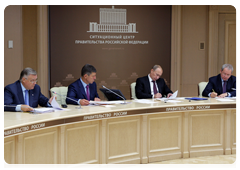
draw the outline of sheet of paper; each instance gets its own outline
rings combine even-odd
[[[90,101],[90,104],[105,105],[114,104],[123,104],[124,103],[123,99],[122,101]]]
[[[166,102],[172,103],[181,102],[183,101],[173,100],[166,100]]]
[[[228,98],[217,98],[216,100],[224,102],[227,101],[235,101]]]
[[[168,98],[169,99],[175,99],[177,97],[178,91],[178,90],[174,92],[173,95]]]
[[[60,110],[64,110],[61,108],[60,107],[55,98],[57,97],[55,96],[54,95],[52,102],[51,101],[51,106],[55,109]]]
[[[101,105],[104,107],[108,107],[106,108],[113,107],[117,107],[114,105]]]
[[[30,112],[37,113],[45,113],[54,112],[54,109],[52,108],[36,108],[32,111]]]
[[[134,100],[134,102],[143,103],[151,104],[152,103],[158,103],[153,100],[141,99],[137,99],[139,100]]]

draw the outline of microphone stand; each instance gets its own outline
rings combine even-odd
[[[69,99],[70,100],[74,101],[75,102],[78,104],[79,104],[79,105],[78,109],[82,109],[81,106],[81,104],[79,103],[78,103],[79,102],[66,96],[60,94],[53,91],[52,92],[52,93],[62,96]]]
[[[124,103],[120,103],[123,104],[127,104],[126,100],[120,95],[107,88],[103,85],[101,86],[114,94],[118,96],[124,100]]]

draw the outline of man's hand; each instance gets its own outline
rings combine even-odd
[[[28,112],[34,110],[33,108],[27,105],[21,105],[21,110],[24,112]]]
[[[170,93],[167,95],[167,99],[168,98],[174,94]]]
[[[212,92],[210,95],[211,98],[213,98],[217,97],[218,94],[216,92]]]
[[[229,95],[226,93],[224,93],[220,95],[217,97],[222,98],[227,97]]]
[[[91,103],[89,101],[85,99],[81,99],[80,101],[80,105],[89,105]]]
[[[101,101],[99,98],[95,97],[94,100],[95,101]]]
[[[154,98],[161,98],[162,96],[162,94],[160,93],[156,93],[154,96]]]

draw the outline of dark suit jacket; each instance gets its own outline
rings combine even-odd
[[[14,83],[6,86],[4,89],[4,105],[9,105],[16,106],[20,104],[25,104],[24,97],[23,99],[23,94],[20,82],[19,80]],[[42,95],[41,91],[40,86],[36,84],[34,88],[35,89],[29,90],[29,105],[34,108],[38,107],[38,104],[43,107],[48,107],[48,105],[47,104],[49,99]],[[4,107],[4,111],[15,111],[15,107]]]
[[[151,98],[152,98],[151,91],[151,89],[148,76],[144,76],[144,77],[139,78],[136,80],[136,84],[135,89],[136,96],[138,99]],[[165,82],[164,79],[160,78],[156,81],[158,88],[160,94],[161,92],[162,96],[169,94],[167,93],[172,93],[172,92],[168,87]]]
[[[80,80],[79,78],[78,80],[77,80],[68,86],[67,98],[68,97],[74,100],[76,100],[74,101],[73,101],[66,98],[66,103],[69,104],[73,104],[78,105],[78,103],[76,102],[74,102],[77,101],[80,99],[87,99],[87,96],[84,88],[81,81]],[[91,83],[93,84],[89,84],[90,94],[90,100],[94,100],[95,97],[98,97],[99,98],[97,91],[97,87],[95,82]]]
[[[215,92],[219,95],[223,93],[222,90],[222,86],[221,75],[219,74],[216,76],[212,76],[214,77],[209,78],[209,81],[207,85],[202,93],[202,96],[208,97],[208,95],[210,92],[214,92],[212,90],[213,88]],[[226,91],[227,93],[228,91],[231,95],[231,97],[237,96],[236,95],[236,90],[231,89],[233,88],[236,89],[236,78],[235,76],[231,76],[228,80],[227,82]]]

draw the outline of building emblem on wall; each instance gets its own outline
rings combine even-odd
[[[138,33],[136,30],[136,23],[131,23],[127,24],[126,17],[127,13],[126,15],[127,10],[125,9],[115,9],[113,5],[112,8],[100,8],[99,11],[99,19],[100,21],[99,25],[97,22],[90,22],[89,25],[89,31],[86,32],[95,32],[114,33]]]

